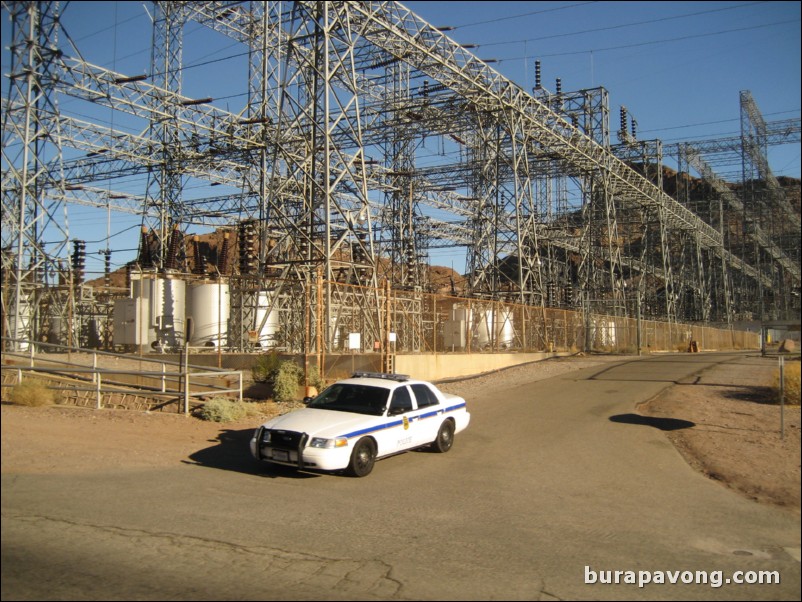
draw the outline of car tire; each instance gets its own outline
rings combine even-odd
[[[357,477],[364,477],[370,474],[375,463],[376,455],[376,446],[373,440],[369,438],[363,438],[357,442],[352,452],[350,461],[347,472],[352,476]]]
[[[449,451],[453,445],[455,428],[453,420],[446,420],[441,425],[436,438],[432,445],[434,450],[439,453],[445,453]]]

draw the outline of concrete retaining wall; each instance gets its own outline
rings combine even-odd
[[[417,379],[432,381],[479,374],[522,364],[543,360],[553,357],[559,354],[542,352],[538,353],[451,354],[431,354],[395,355],[395,372],[408,375]]]
[[[477,353],[417,354],[396,354],[395,359],[395,372],[409,375],[414,378],[431,381],[473,375],[546,359],[557,356],[557,353]],[[348,377],[353,371],[380,371],[381,358],[380,354],[362,354],[350,355],[330,354],[325,357],[325,374],[328,382]],[[222,359],[222,368],[243,370],[246,380],[250,380],[250,366],[255,362],[255,356],[246,354],[223,354]],[[217,356],[213,354],[191,354],[190,364],[217,366]],[[282,355],[281,359],[294,359],[301,361],[290,355]],[[315,357],[310,355],[310,363],[315,363]]]

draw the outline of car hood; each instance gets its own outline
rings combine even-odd
[[[310,408],[306,408],[291,412],[268,421],[263,425],[269,429],[278,429],[306,433],[310,436],[332,438],[345,435],[351,432],[387,419],[382,417],[357,414],[337,411]]]

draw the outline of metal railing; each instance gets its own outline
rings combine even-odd
[[[3,388],[22,383],[24,374],[37,374],[58,380],[59,386],[50,388],[66,389],[77,392],[94,392],[98,409],[102,408],[104,395],[116,395],[129,394],[164,400],[166,404],[178,399],[185,414],[190,412],[190,398],[236,393],[241,402],[243,397],[243,377],[241,371],[230,371],[188,364],[188,351],[182,352],[182,361],[177,362],[53,344],[11,339],[2,337],[3,349],[17,349],[2,352],[3,373],[12,370],[16,372],[16,383],[2,384]],[[154,369],[143,369],[143,365],[158,367]],[[236,380],[237,388],[231,387],[231,380]],[[109,367],[112,363],[122,364],[118,367]]]

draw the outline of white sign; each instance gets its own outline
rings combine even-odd
[[[361,347],[361,333],[349,333],[348,338],[348,350],[359,350]]]

